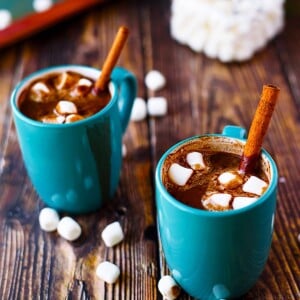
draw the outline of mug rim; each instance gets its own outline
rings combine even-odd
[[[92,122],[100,116],[106,114],[114,104],[117,98],[116,95],[117,88],[116,83],[112,80],[109,81],[109,86],[111,97],[109,101],[105,107],[96,113],[82,120],[76,121],[77,122],[59,124],[53,123],[44,123],[30,118],[21,112],[18,106],[18,97],[20,94],[20,90],[28,86],[34,80],[41,76],[48,74],[54,73],[55,71],[66,70],[74,71],[80,73],[80,70],[84,71],[91,71],[98,72],[98,76],[101,72],[101,70],[93,67],[84,65],[76,64],[62,64],[64,65],[59,65],[42,68],[31,73],[23,78],[15,87],[12,92],[10,100],[11,106],[14,113],[18,118],[27,123],[37,127],[50,128],[67,128],[79,126],[83,124]]]
[[[157,165],[155,173],[155,178],[156,192],[157,194],[157,189],[163,195],[164,201],[168,201],[171,205],[181,210],[194,215],[206,217],[217,218],[223,217],[224,218],[240,214],[251,210],[265,202],[269,197],[276,189],[278,180],[278,172],[276,164],[274,160],[270,154],[263,148],[262,149],[261,154],[263,158],[266,158],[270,165],[270,182],[266,191],[255,202],[242,208],[223,211],[212,211],[196,208],[183,203],[170,194],[167,190],[162,182],[161,174],[163,165],[168,155],[185,144],[194,140],[203,138],[208,137],[217,137],[229,139],[240,142],[245,143],[246,139],[237,138],[221,134],[204,134],[202,135],[197,135],[189,137],[178,142],[166,150],[160,159]]]

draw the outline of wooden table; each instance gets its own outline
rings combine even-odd
[[[210,132],[221,132],[224,125],[233,124],[249,128],[264,83],[273,83],[281,88],[280,99],[263,145],[274,157],[277,162],[280,174],[278,203],[272,247],[266,267],[258,282],[242,299],[262,299],[285,300],[300,299],[300,256],[298,236],[300,232],[300,159],[300,114],[300,19],[299,6],[295,1],[288,2],[289,10],[284,31],[250,61],[242,64],[224,64],[195,53],[171,39],[169,29],[170,1],[123,1],[108,2],[71,18],[25,40],[0,50],[0,250],[0,299],[162,299],[157,287],[159,278],[168,272],[159,247],[156,228],[154,192],[154,172],[158,159],[169,146],[188,136]],[[144,84],[144,76],[148,70],[159,69],[167,77],[167,86],[154,95],[168,98],[168,115],[160,118],[148,118],[143,121],[130,123],[123,140],[128,152],[124,160],[120,183],[115,198],[93,214],[74,216],[83,228],[83,235],[80,240],[72,243],[65,241],[55,233],[47,233],[40,230],[38,223],[38,215],[43,205],[33,189],[24,167],[11,114],[9,99],[12,89],[21,78],[38,69],[53,65],[73,63],[101,67],[117,29],[123,23],[131,29],[131,35],[118,63],[135,73],[138,79],[138,96],[146,98],[154,94],[147,90]],[[126,236],[124,241],[114,248],[106,248],[101,239],[101,231],[109,222],[120,220]],[[96,265],[103,260],[109,260],[119,265],[121,272],[120,280],[114,285],[105,284],[95,276]],[[183,291],[179,299],[190,299]]]

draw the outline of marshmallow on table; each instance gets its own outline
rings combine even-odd
[[[77,239],[78,239],[81,234],[82,231],[80,226],[75,220],[70,217],[63,217],[59,222],[57,228],[57,230],[60,236],[69,241],[73,241]]]
[[[232,171],[227,171],[219,175],[218,180],[219,183],[226,188],[234,188],[242,184],[243,184],[243,180],[241,176],[236,172]]]
[[[192,169],[197,170],[201,170],[205,168],[206,166],[204,162],[203,156],[202,153],[198,152],[191,152],[187,154],[186,159],[188,164],[190,165]]]
[[[167,101],[165,97],[150,97],[147,102],[147,110],[149,115],[152,116],[162,116],[166,115],[167,111]]]
[[[232,198],[233,197],[229,194],[225,193],[216,193],[209,195],[203,202],[203,204],[207,207],[211,206],[216,207],[220,207],[224,209],[225,209],[229,208],[230,202]]]
[[[171,180],[176,184],[180,186],[184,186],[192,175],[193,171],[192,169],[186,168],[176,163],[173,163],[170,167],[168,171],[168,175]]]
[[[11,24],[12,20],[12,16],[10,12],[11,11],[9,11],[5,9],[0,9],[0,30],[2,30],[9,26]]]
[[[166,80],[163,74],[160,72],[156,70],[152,70],[148,72],[145,77],[145,83],[147,87],[151,90],[156,91],[164,87],[166,83]]]
[[[136,97],[134,101],[130,117],[130,120],[135,121],[140,121],[145,119],[147,114],[147,106],[145,100],[139,97]]]
[[[252,203],[256,202],[258,198],[256,197],[244,197],[240,196],[242,197],[234,197],[232,205],[233,209],[239,209],[247,206],[252,204]]]
[[[100,263],[97,268],[96,271],[96,275],[101,279],[107,283],[112,284],[116,282],[120,274],[120,270],[119,267],[112,263],[107,261],[103,261],[105,262]]]
[[[49,208],[44,208],[40,211],[39,218],[39,223],[42,230],[49,232],[56,230],[59,222],[59,216],[55,209]]]
[[[77,114],[77,108],[75,104],[73,102],[65,100],[62,100],[58,102],[55,108],[55,110],[58,114],[62,115],[71,114]]]
[[[250,177],[245,183],[242,188],[244,192],[255,194],[260,196],[261,195],[262,195],[268,186],[268,185],[266,182],[255,176],[250,176]]]
[[[107,247],[112,247],[116,245],[121,242],[124,238],[124,234],[121,226],[119,222],[116,221],[106,226],[102,232],[101,236],[104,242]]]
[[[50,91],[46,84],[42,82],[36,82],[31,88],[29,98],[30,96],[30,99],[36,102],[43,102],[45,95],[47,95],[51,92]]]
[[[254,53],[266,45],[266,43],[282,30],[284,21],[284,0],[245,1],[225,0],[172,0],[170,25],[171,31],[171,36],[180,43],[188,46],[193,50],[197,52],[202,52],[210,58],[217,58],[223,62],[240,61],[244,61],[250,59]]]
[[[122,147],[122,157],[126,157],[127,153],[127,148],[125,144],[123,142]]]
[[[158,283],[158,288],[161,294],[163,295],[164,299],[172,300],[177,298],[179,296],[180,292],[180,288],[175,281],[170,275],[166,275],[162,277],[161,278]]]

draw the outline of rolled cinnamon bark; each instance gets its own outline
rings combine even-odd
[[[111,73],[119,57],[127,39],[129,32],[128,28],[124,26],[121,26],[118,31],[112,46],[109,52],[107,57],[104,62],[101,73],[95,84],[95,89],[94,87],[96,94],[98,94],[106,90],[109,82]]]
[[[240,164],[239,169],[240,173],[244,174],[252,171],[255,166],[261,150],[263,140],[266,133],[274,110],[278,97],[280,90],[279,88],[273,85],[264,85],[263,88],[261,97],[253,119],[250,128],[248,138],[245,145],[244,150]]]

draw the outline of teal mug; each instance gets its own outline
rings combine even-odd
[[[269,254],[273,231],[278,179],[277,167],[271,156],[266,151],[262,149],[261,160],[264,171],[269,179],[269,185],[265,193],[255,202],[248,206],[239,209],[220,212],[215,212],[193,208],[182,203],[169,194],[162,182],[162,174],[165,160],[169,154],[179,151],[186,144],[195,142],[204,138],[207,147],[212,150],[230,152],[241,155],[245,140],[246,131],[242,128],[235,126],[226,126],[221,134],[210,134],[192,137],[178,143],[169,149],[162,157],[158,163],[155,176],[156,192],[157,218],[159,235],[166,261],[172,275],[179,285],[190,295],[198,299],[229,299],[239,297],[246,293],[255,284],[263,270]]]
[[[27,172],[35,189],[40,197],[47,205],[60,211],[77,214],[94,211],[100,208],[104,201],[112,197],[116,190],[120,175],[122,160],[122,137],[128,124],[137,88],[136,77],[126,69],[117,67],[113,70],[109,86],[111,98],[108,104],[99,112],[87,118],[73,123],[63,124],[54,124],[44,123],[28,118],[19,109],[19,100],[22,93],[33,81],[53,73],[68,71],[76,72],[96,80],[100,74],[99,70],[89,67],[77,65],[63,65],[43,69],[31,74],[20,82],[13,91],[11,98],[11,105],[20,147]]]

